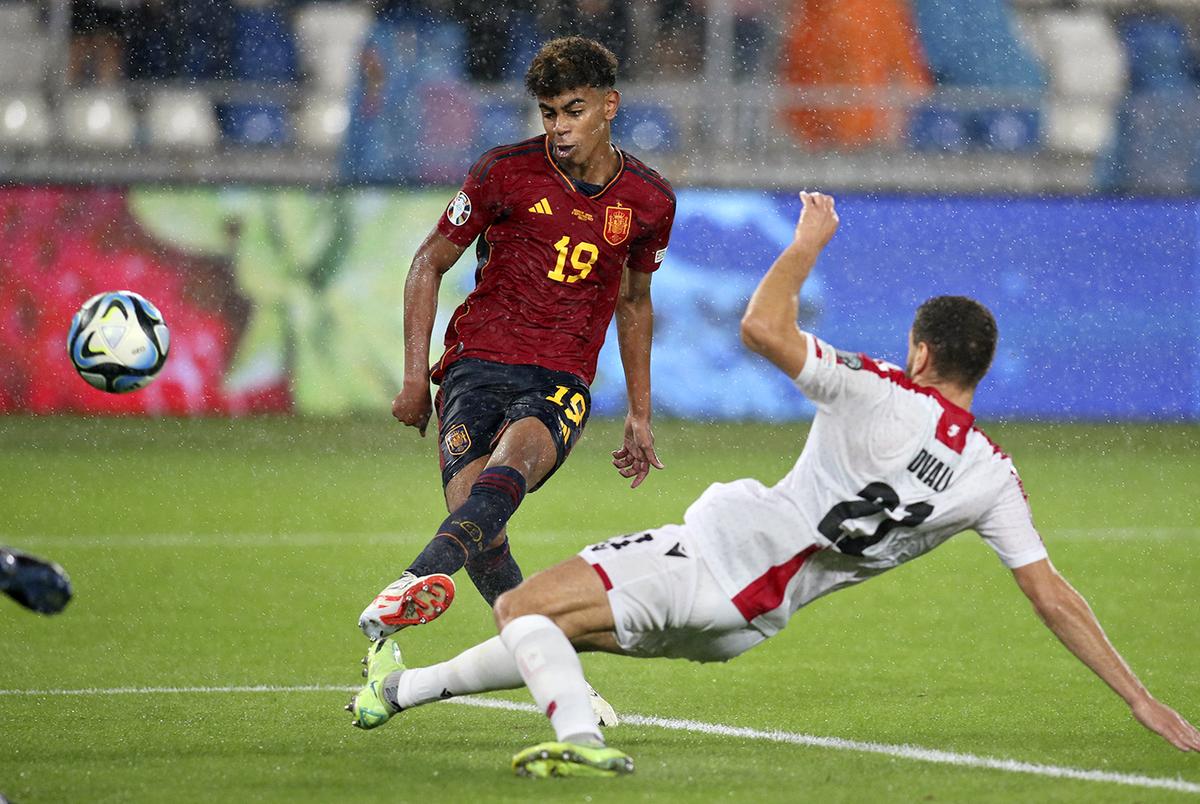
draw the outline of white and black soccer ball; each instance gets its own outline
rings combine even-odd
[[[111,393],[125,393],[147,386],[164,367],[169,348],[169,332],[162,315],[152,303],[137,293],[122,290],[98,294],[86,301],[73,318],[68,337],[68,353],[73,365],[83,379],[96,388]]]

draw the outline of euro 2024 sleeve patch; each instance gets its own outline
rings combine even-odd
[[[459,191],[448,206],[446,213],[447,218],[454,226],[461,226],[469,219],[472,209],[472,204],[470,199],[464,191]]]

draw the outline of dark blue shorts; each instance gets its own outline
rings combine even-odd
[[[549,430],[557,450],[557,462],[542,480],[529,491],[536,490],[560,467],[581,435],[590,413],[590,392],[583,380],[572,374],[529,365],[511,365],[463,357],[445,371],[435,402],[439,420],[439,453],[444,487],[467,464],[492,452],[503,430],[513,422],[530,417],[538,418]]]

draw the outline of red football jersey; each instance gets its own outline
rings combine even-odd
[[[436,382],[453,361],[467,356],[508,364],[529,364],[572,373],[590,384],[594,377],[598,355],[615,308],[624,267],[641,272],[654,272],[663,260],[675,212],[675,197],[668,182],[637,159],[618,149],[620,166],[615,178],[593,195],[583,194],[551,158],[547,137],[541,136],[488,151],[475,165],[438,224],[438,232],[462,247],[478,238],[475,288],[454,313],[445,336],[446,352],[432,374]]]

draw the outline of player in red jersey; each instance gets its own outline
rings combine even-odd
[[[582,432],[590,411],[589,387],[609,321],[615,316],[629,402],[623,445],[613,453],[613,466],[637,488],[652,468],[664,468],[655,453],[650,421],[651,276],[663,260],[675,211],[675,197],[666,179],[612,144],[610,126],[619,108],[615,57],[599,43],[576,36],[547,42],[532,61],[524,82],[540,108],[546,135],[490,150],[479,160],[412,262],[405,289],[405,381],[393,404],[393,416],[424,434],[432,409],[429,379],[441,386],[436,398],[443,483],[449,516],[403,576],[380,593],[361,615],[359,626],[372,640],[438,616],[454,597],[451,575],[463,566],[489,605],[523,579],[507,543],[506,524],[528,490],[536,490],[563,462]],[[445,352],[429,373],[429,347],[441,279],[472,241],[477,241],[476,287],[454,313],[445,336]]]

